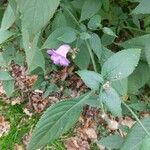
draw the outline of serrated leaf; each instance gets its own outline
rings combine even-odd
[[[134,38],[133,38],[122,43],[121,44],[122,47],[127,48],[138,48],[142,49],[142,51],[141,56],[144,61],[146,57],[146,59],[150,67],[150,44],[149,40],[150,38],[150,34],[146,34],[146,35],[141,36]]]
[[[76,39],[76,32],[75,34],[74,30],[70,30],[70,32],[68,29],[68,31],[64,33],[64,34],[57,38],[58,40],[63,42],[66,43],[71,43],[75,41]]]
[[[94,52],[100,61],[101,58],[102,48],[101,40],[99,36],[97,34],[93,33],[91,36],[91,38],[89,40],[90,45]]]
[[[132,74],[128,77],[128,92],[131,93],[136,93],[138,90],[139,89],[145,85],[148,81],[150,78],[150,69],[148,65],[146,63],[142,62],[141,62],[136,68]]]
[[[50,143],[64,133],[69,130],[72,126],[78,119],[82,110],[83,105],[86,100],[92,94],[90,93],[75,99],[65,101],[61,101],[50,107],[46,110],[37,124],[33,132],[31,140],[28,146],[28,150],[35,150],[44,146]]]
[[[121,148],[122,145],[124,140],[121,136],[117,135],[110,135],[106,137],[103,137],[99,142],[98,140],[98,144],[100,144],[104,146],[109,149],[117,149]]]
[[[94,15],[100,10],[101,6],[101,1],[99,0],[86,0],[83,5],[81,13],[80,21],[86,20],[87,19],[93,16]]]
[[[7,71],[0,71],[0,80],[3,81],[9,80],[13,80],[13,79]]]
[[[150,8],[149,10],[150,2],[149,0],[141,0],[139,5],[131,12],[134,14],[150,14]]]
[[[141,147],[144,141],[143,138],[144,140],[147,136],[147,135],[141,126],[137,123],[132,127],[132,128],[130,133],[127,136],[124,143],[123,144],[121,150],[128,150],[126,149],[133,150],[140,150]],[[143,125],[147,130],[149,133],[150,131],[150,117],[146,117],[148,118],[145,118],[142,120],[141,121]]]
[[[108,87],[108,88],[102,91],[102,93],[100,93],[100,99],[106,106],[111,113],[115,116],[121,116],[122,112],[121,105],[121,100],[118,94],[112,87]]]
[[[8,5],[5,11],[3,18],[2,17],[1,28],[0,29],[2,30],[6,30],[11,27],[14,22],[16,18],[14,13],[10,5],[8,3]]]
[[[78,74],[86,85],[87,86],[92,89],[94,90],[98,90],[99,89],[101,84],[102,84],[103,80],[102,76],[100,75],[102,74],[99,74],[93,71],[83,70],[81,71],[76,72],[78,73]]]
[[[14,34],[13,32],[6,30],[0,30],[0,44],[2,44],[4,42]]]
[[[137,65],[140,58],[140,56],[141,50],[139,49],[125,49],[127,50],[123,50],[119,52],[118,52],[110,57],[104,64],[102,67],[102,74],[106,79],[111,81],[115,80],[119,80],[127,77],[132,73]]]
[[[23,27],[24,25],[32,36],[40,31],[48,22],[53,16],[58,6],[59,6],[60,0],[25,0],[27,1],[22,0],[18,0],[17,2],[19,7],[19,9],[22,15],[22,19]]]

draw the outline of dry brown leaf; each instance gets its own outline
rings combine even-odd
[[[5,118],[2,116],[0,116],[0,137],[7,135],[10,129],[10,125],[8,121],[5,121]]]
[[[18,97],[17,98],[11,101],[11,105],[21,104],[21,99],[22,98]]]
[[[24,149],[21,145],[15,144],[14,150],[24,150]]]
[[[97,146],[98,146],[100,150],[105,150],[105,146],[101,145],[102,144],[97,144]]]
[[[129,127],[130,128],[134,125],[135,121],[131,118],[129,117],[125,117],[125,118],[120,120],[120,124],[123,125],[125,125]]]
[[[117,130],[119,127],[119,123],[115,120],[110,120],[108,124],[107,128],[111,130]]]
[[[82,129],[84,130],[82,131],[88,139],[97,139],[97,135],[95,130],[92,128],[84,128],[86,129]]]
[[[67,150],[90,150],[90,147],[88,142],[86,141],[84,141],[79,138],[75,137],[73,137],[69,138],[65,143],[65,147],[66,145]]]
[[[31,138],[31,132],[27,133],[24,135],[22,139],[24,139],[22,141],[25,146],[27,146]]]
[[[2,83],[0,83],[0,95],[5,94],[6,94],[5,90],[3,88]]]
[[[30,113],[30,111],[26,108],[24,108],[23,111],[27,116],[32,117],[32,113]]]

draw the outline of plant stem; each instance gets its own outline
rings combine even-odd
[[[136,120],[141,126],[147,135],[150,137],[150,134],[144,126],[137,116],[127,104],[123,101],[122,102],[122,103],[131,113],[135,118]]]
[[[146,34],[149,34],[150,32],[146,31],[136,28],[128,26],[123,26],[124,29],[127,29],[132,30]]]
[[[92,62],[94,69],[95,72],[97,72],[96,64],[95,61],[94,56],[92,52],[91,48],[87,40],[85,40],[86,45],[88,49]]]
[[[93,54],[90,46],[88,42],[87,41],[86,39],[85,42],[88,49],[92,62],[94,69],[95,72],[97,72],[96,64],[94,59],[94,55]],[[70,16],[75,22],[78,27],[80,27],[80,23],[78,21],[70,11],[69,9],[63,6],[62,6],[68,13]]]

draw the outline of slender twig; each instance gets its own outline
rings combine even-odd
[[[135,118],[136,120],[140,125],[148,136],[150,137],[150,134],[144,126],[137,116],[127,104],[123,101],[122,102],[122,103],[131,113]]]

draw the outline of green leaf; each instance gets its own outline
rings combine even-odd
[[[19,7],[19,9],[22,15],[22,23],[32,36],[40,31],[48,22],[53,16],[58,6],[59,6],[60,0],[27,0],[26,1],[22,0],[18,0],[17,2]]]
[[[10,5],[8,3],[8,5],[5,11],[1,24],[1,30],[6,30],[11,27],[14,22],[16,18],[12,9]]]
[[[7,71],[0,71],[0,80],[3,81],[9,80],[13,80],[13,79]]]
[[[147,83],[150,78],[150,69],[148,65],[146,63],[143,62],[139,63],[139,64],[131,75],[129,76],[128,81],[128,92],[131,93],[135,93],[142,87]]]
[[[119,80],[127,77],[133,72],[138,63],[140,56],[140,54],[141,50],[139,49],[125,49],[127,50],[123,50],[119,52],[118,52],[110,57],[104,64],[102,67],[102,75],[106,78],[111,81],[115,80]]]
[[[80,37],[82,40],[86,40],[91,38],[91,35],[86,32],[82,32],[80,35]]]
[[[122,43],[121,46],[125,48],[138,48],[142,49],[142,53],[141,56],[144,61],[146,57],[146,59],[150,67],[150,44],[149,40],[150,38],[150,34],[146,34],[146,35],[141,36],[134,38],[133,38]]]
[[[93,71],[83,70],[81,71],[76,72],[78,73],[78,74],[86,85],[88,87],[94,90],[98,90],[99,89],[101,84],[102,84],[103,80],[102,76],[99,74]]]
[[[76,39],[76,32],[75,34],[74,30],[70,30],[70,32],[68,29],[68,31],[64,33],[64,34],[57,38],[58,40],[63,42],[66,43],[71,43],[75,41]]]
[[[148,0],[141,0],[139,5],[134,9],[132,13],[135,14],[150,14],[150,8],[149,10],[150,2],[149,0]]]
[[[145,137],[146,139],[147,135],[143,129],[139,124],[140,123],[136,123],[132,128],[131,132],[127,135],[126,139],[122,146],[121,150],[128,150],[126,149],[133,150],[140,150],[140,149],[143,144],[144,141],[145,143]],[[146,117],[148,118],[145,118],[142,120],[141,121],[143,125],[147,130],[149,133],[150,131],[150,117]]]
[[[2,53],[0,53],[0,66],[3,67],[7,66],[7,65],[6,61],[5,61]]]
[[[44,72],[45,70],[45,61],[44,57],[42,53],[37,46],[38,41],[40,34],[40,33],[36,35],[34,39],[32,40],[34,41],[30,41],[29,38],[29,34],[28,32],[24,27],[22,31],[23,37],[23,45],[25,49],[26,58],[28,66],[28,71],[31,72],[37,68],[37,67],[41,67],[43,70]]]
[[[91,36],[91,38],[89,40],[90,45],[94,52],[100,61],[101,58],[102,48],[102,46],[101,41],[99,36],[97,34],[93,33]]]
[[[14,34],[13,32],[6,30],[0,30],[0,44],[2,44],[4,42]]]
[[[44,93],[43,96],[43,98],[46,98],[50,93],[54,92],[58,92],[59,89],[56,84],[51,83],[49,87],[48,85],[48,87]]]
[[[15,54],[16,56],[14,60],[16,64],[18,64],[20,66],[24,66],[25,60],[25,54],[24,53],[19,51],[20,52],[18,52]]]
[[[99,108],[100,106],[100,104],[98,96],[94,95],[96,96],[91,96],[88,98],[87,99],[85,102],[85,105],[90,105],[88,106]]]
[[[61,28],[63,27],[59,28],[52,32],[49,36],[45,42],[42,47],[42,49],[51,48],[55,48],[61,45],[62,42],[57,39],[63,35],[63,34],[69,32],[67,31],[71,31],[75,29],[69,27],[65,27]]]
[[[79,52],[77,53],[75,58],[74,61],[75,63],[81,70],[86,69],[87,69],[90,63],[90,57],[89,53],[87,49],[87,46],[84,44],[82,44],[79,48]]]
[[[143,142],[140,148],[140,150],[149,150],[150,148],[150,137],[146,136],[143,140]]]
[[[110,7],[110,1],[108,0],[102,0],[102,4],[103,6],[105,11],[108,12]]]
[[[100,10],[101,6],[101,1],[99,0],[86,0],[83,5],[81,13],[80,21],[82,21],[92,17],[94,15]]]
[[[8,67],[15,58],[16,49],[15,49],[13,44],[9,43],[9,44],[3,46],[3,57],[5,61],[7,64]]]
[[[138,101],[137,103],[133,103],[129,105],[130,107],[137,111],[146,111],[147,109],[147,104],[144,102]]]
[[[113,55],[115,54],[110,50],[103,46],[102,45],[102,50],[100,62],[101,63],[101,67],[108,59],[109,58]]]
[[[100,99],[106,106],[111,113],[115,116],[121,116],[122,112],[121,106],[121,102],[120,98],[118,94],[113,88],[109,86],[108,88],[103,90],[101,94],[100,92]]]
[[[98,144],[100,144],[104,146],[109,149],[117,149],[121,148],[122,145],[124,140],[121,136],[117,135],[109,135],[109,136],[102,138],[99,142],[98,140]]]
[[[63,12],[61,11],[59,11],[54,18],[53,22],[52,23],[52,29],[53,31],[59,28],[66,27],[67,25],[67,21],[68,21],[65,16]]]
[[[101,16],[99,15],[94,15],[91,19],[90,17],[90,21],[88,23],[88,28],[91,29],[95,30],[96,29],[101,26]]]
[[[127,95],[128,89],[128,79],[126,78],[120,80],[116,80],[112,82],[112,86],[119,94],[123,96]]]
[[[3,87],[8,97],[10,97],[14,91],[14,85],[15,81],[13,80],[6,80],[4,81],[3,82]]]
[[[105,46],[109,45],[113,43],[116,37],[108,35],[109,34],[103,34],[101,38],[101,39],[103,46]]]
[[[107,27],[104,27],[103,30],[104,33],[109,35],[112,36],[117,37],[117,35],[112,31],[113,30]]]
[[[42,116],[36,126],[33,132],[31,140],[28,146],[28,149],[31,150],[35,150],[49,144],[56,139],[61,135],[70,129],[79,118],[80,115],[82,110],[83,105],[86,100],[92,94],[90,93],[88,94],[75,99],[63,101],[61,101],[52,106],[49,107]]]

